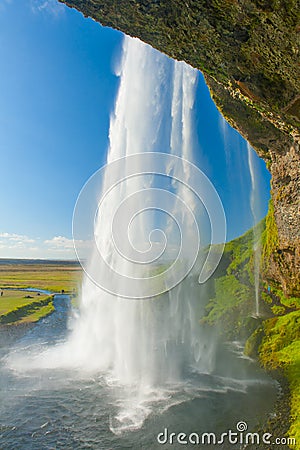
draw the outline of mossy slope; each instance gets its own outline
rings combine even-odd
[[[207,314],[203,321],[212,325],[220,325],[221,332],[225,334],[229,338],[239,338],[244,339],[250,335],[257,326],[257,321],[254,317],[255,313],[255,295],[253,271],[254,264],[253,245],[254,235],[259,235],[258,231],[263,229],[264,225],[264,221],[257,225],[257,230],[250,230],[242,236],[226,244],[222,260],[223,270],[217,272],[213,279],[213,287],[211,290],[212,295],[207,305]]]
[[[258,235],[251,229],[243,236],[226,244],[224,253],[222,270],[218,272],[211,282],[214,286],[209,289],[212,295],[207,307],[207,314],[203,321],[212,325],[217,325],[226,338],[235,339],[239,338],[246,340],[245,347],[245,354],[252,357],[257,357],[265,368],[273,372],[283,372],[289,382],[291,410],[290,418],[285,418],[289,423],[286,427],[289,438],[295,438],[296,442],[300,443],[300,297],[286,297],[279,285],[270,279],[260,280],[260,318],[252,317],[254,309],[253,262],[253,237]],[[276,225],[274,221],[272,204],[271,202],[268,217],[258,225],[261,232],[262,246],[262,260],[263,276],[269,273],[269,266],[272,262],[272,257],[277,254],[277,242]]]
[[[263,324],[263,328],[264,336],[259,349],[260,359],[265,368],[273,370],[278,369],[282,369],[289,381],[291,396],[291,424],[288,434],[290,438],[295,438],[299,446],[300,440],[300,309],[281,316],[268,319]]]

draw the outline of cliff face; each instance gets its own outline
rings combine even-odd
[[[118,29],[129,35],[138,37],[159,50],[178,60],[183,60],[202,71],[210,88],[212,97],[225,117],[251,144],[265,161],[272,175],[272,194],[275,221],[278,232],[278,238],[270,253],[265,276],[282,285],[286,294],[300,295],[300,153],[299,149],[300,99],[299,37],[300,29],[300,14],[297,0],[118,0],[59,0],[93,18],[103,25]]]

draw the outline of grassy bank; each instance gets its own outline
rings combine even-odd
[[[262,325],[262,338],[259,350],[260,360],[265,368],[271,370],[282,370],[289,382],[291,400],[290,405],[291,410],[290,425],[288,433],[289,437],[295,438],[299,446],[300,442],[300,320],[299,299],[285,299],[282,294],[281,299],[281,306],[277,306],[278,315],[264,321]],[[295,310],[290,311],[293,307]],[[286,312],[287,308],[290,312]]]
[[[226,244],[220,267],[213,278],[209,283],[210,300],[207,306],[207,314],[201,321],[219,328],[220,332],[228,339],[241,339],[246,342],[245,353],[249,356],[257,358],[265,369],[276,375],[277,379],[281,380],[281,373],[285,376],[289,386],[284,391],[289,393],[290,408],[286,408],[285,416],[279,415],[281,421],[280,426],[273,422],[273,430],[288,430],[287,435],[291,438],[295,438],[299,449],[300,437],[300,299],[295,297],[285,297],[280,287],[269,279],[265,281],[260,279],[259,293],[260,317],[254,317],[255,303],[255,294],[253,274],[254,263],[253,246],[253,239],[258,233],[251,230],[239,238]],[[262,243],[262,262],[261,272],[268,265],[268,261],[276,245],[277,235],[269,214],[266,221],[261,222],[258,226],[260,228]],[[290,409],[290,417],[287,410]]]
[[[33,323],[46,316],[54,311],[53,300],[53,296],[45,295],[39,295],[17,290],[4,290],[3,294],[0,298],[0,325],[27,323]]]
[[[46,290],[53,292],[57,292],[76,293],[81,282],[82,270],[78,264],[72,262],[28,261],[19,261],[1,260],[0,269],[0,290],[3,290],[3,296],[0,297],[0,325],[9,324],[34,323],[54,311],[53,300],[53,295],[38,294],[37,292],[23,291],[19,289],[32,288]],[[77,301],[72,295],[72,302]]]

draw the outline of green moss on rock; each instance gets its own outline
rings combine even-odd
[[[257,327],[247,340],[245,344],[244,353],[245,355],[250,357],[253,358],[258,358],[259,354],[258,350],[261,344],[264,335],[262,326]]]
[[[257,232],[252,229],[240,237],[227,243],[225,247],[221,263],[223,267],[222,272],[217,272],[210,283],[214,285],[210,289],[210,299],[206,307],[207,313],[202,322],[212,325],[218,325],[227,338],[238,339],[247,339],[252,332],[256,329],[259,323],[259,319],[254,317],[255,309],[254,305],[255,299],[255,295],[253,271],[253,239]],[[264,221],[257,225],[258,230],[263,229]]]
[[[272,200],[270,200],[269,205],[268,212],[265,221],[266,226],[262,237],[263,245],[262,260],[263,258],[264,265],[268,265],[271,255],[276,253],[279,246],[278,233],[277,226],[275,221],[274,212],[274,206]]]
[[[265,368],[274,370],[278,369],[282,369],[286,375],[289,381],[291,396],[291,424],[288,434],[290,438],[295,438],[298,444],[300,441],[300,310],[282,316],[273,318],[265,321],[263,325],[264,329],[264,336],[259,350],[260,358]]]

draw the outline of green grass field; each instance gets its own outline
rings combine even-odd
[[[43,263],[35,264],[6,264],[0,265],[0,288],[35,288],[48,290],[52,292],[60,292],[63,288],[65,292],[72,292],[73,290],[77,290],[78,286],[81,282],[82,271],[81,267],[76,265],[52,264]]]
[[[4,290],[3,294],[0,298],[0,324],[10,324],[35,322],[54,311],[53,300],[53,296],[45,295],[38,295],[35,293],[27,292],[16,290]]]
[[[32,303],[38,300],[43,300],[50,296],[46,295],[41,295],[39,296],[35,293],[16,290],[4,290],[3,295],[0,299],[0,316],[9,312],[14,309],[19,308]],[[30,296],[34,298],[27,298],[25,297]]]
[[[67,293],[76,293],[81,282],[82,270],[80,266],[61,263],[56,264],[50,263],[36,263],[28,264],[20,262],[18,263],[0,264],[0,289],[4,293],[0,298],[0,325],[5,325],[35,322],[54,311],[53,300],[53,295],[43,294],[38,295],[36,292],[23,291],[19,289],[32,288],[48,290],[54,293],[59,292],[63,290]],[[71,302],[76,303],[76,296]]]

